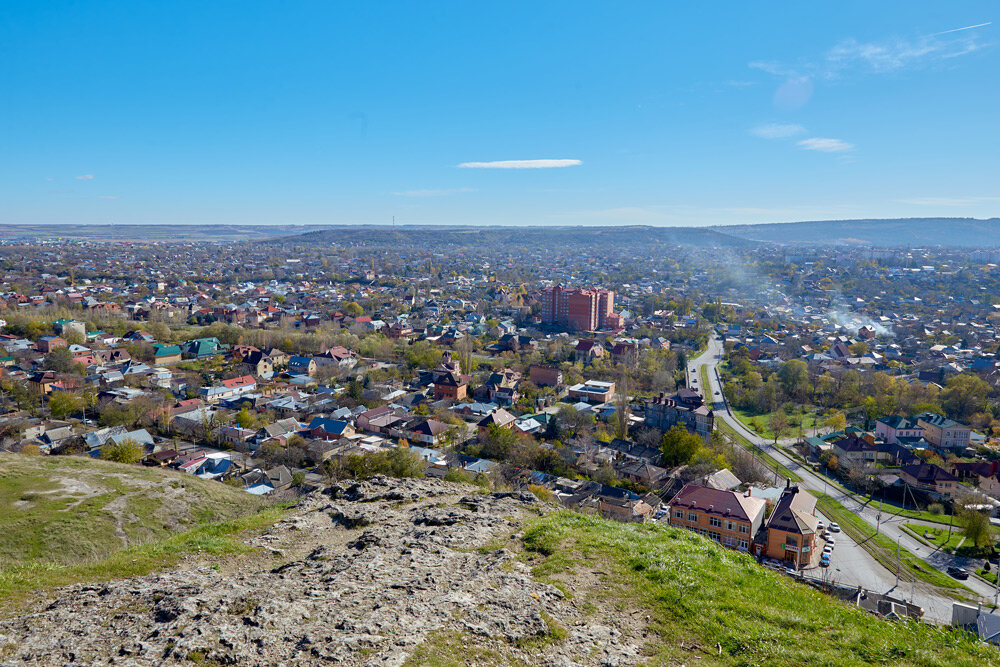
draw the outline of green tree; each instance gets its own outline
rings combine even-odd
[[[75,364],[73,360],[73,355],[67,347],[60,347],[53,350],[44,358],[45,368],[61,373],[67,373],[75,370]]]
[[[788,396],[800,401],[804,400],[808,394],[810,386],[807,366],[804,361],[798,359],[794,359],[786,362],[780,367],[777,374],[782,388]]]
[[[137,441],[131,438],[124,438],[118,442],[110,441],[101,448],[101,459],[129,464],[137,464],[142,460],[143,454],[143,448]]]
[[[345,304],[343,308],[345,314],[350,316],[356,318],[364,314],[364,310],[362,306],[354,301],[352,301]]]
[[[677,424],[664,434],[661,443],[661,451],[664,465],[670,467],[683,465],[689,462],[703,445],[701,438],[691,433],[681,425]]]
[[[74,413],[81,409],[83,402],[81,398],[72,392],[64,391],[54,391],[49,397],[49,407],[52,417],[57,419],[61,419]]]
[[[958,420],[966,420],[975,413],[984,410],[987,397],[991,390],[990,385],[976,375],[962,373],[949,378],[941,394],[941,402],[948,416]]]
[[[972,508],[962,508],[959,513],[959,517],[963,528],[963,533],[967,542],[971,542],[975,547],[982,547],[992,544],[993,540],[993,531],[988,516],[984,513]]]
[[[826,426],[834,431],[842,431],[846,428],[847,424],[846,416],[841,412],[835,412],[827,417],[824,422]]]
[[[481,437],[479,455],[485,458],[500,461],[507,461],[511,456],[518,443],[517,435],[510,429],[504,428],[492,423],[487,429],[486,433]]]

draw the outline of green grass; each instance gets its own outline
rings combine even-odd
[[[921,520],[945,525],[949,525],[951,519],[950,515],[944,514],[935,514],[925,510],[904,509],[894,505],[874,500],[870,500],[860,495],[859,501],[865,503],[870,507],[874,507],[882,511],[899,516]]]
[[[260,511],[267,502],[226,485],[171,471],[99,461],[84,457],[34,457],[4,454],[0,456],[0,607],[15,606],[34,591],[81,581],[102,580],[141,574],[169,565],[186,553],[226,554],[239,550],[242,545],[232,537],[243,530],[273,521],[276,509]]]
[[[525,548],[535,553],[530,561],[535,571],[570,578],[577,576],[578,597],[584,595],[581,582],[591,581],[587,600],[618,609],[620,618],[648,617],[645,626],[647,664],[750,665],[896,665],[947,666],[1000,664],[1000,653],[966,634],[915,622],[886,622],[758,565],[751,556],[726,549],[695,534],[660,524],[625,524],[569,512],[557,512],[536,520],[525,534]],[[461,662],[415,663],[420,664],[470,664]],[[594,572],[601,573],[593,583]]]
[[[269,526],[287,515],[287,506],[274,505],[248,516],[224,522],[202,525],[166,538],[117,551],[108,557],[88,563],[75,565],[58,565],[49,560],[27,561],[0,569],[0,608],[9,611],[18,608],[25,600],[35,599],[37,592],[81,582],[97,582],[143,575],[173,566],[185,556],[193,554],[215,557],[248,552],[249,548],[240,539],[240,533]]]
[[[774,440],[774,433],[770,426],[769,413],[758,413],[743,409],[739,409],[731,406],[732,412],[747,428],[768,440]],[[803,430],[819,428],[823,426],[823,417],[817,417],[815,412],[806,411],[801,413],[789,413],[789,419],[801,418]],[[792,428],[781,437],[790,437],[797,436],[799,432],[799,425]]]
[[[928,527],[917,524],[908,523],[903,525],[903,528],[916,537],[932,546],[939,548],[949,553],[953,553],[963,540],[962,528],[957,526],[950,533],[946,528]]]
[[[902,574],[910,579],[915,578],[926,583],[936,586],[952,597],[964,598],[969,589],[959,583],[953,578],[934,568],[906,549],[898,549],[899,558],[897,562],[897,544],[882,533],[876,534],[876,529],[828,495],[814,491],[810,491],[817,499],[817,509],[829,519],[839,524],[846,533],[885,567],[891,571],[895,571],[898,562]]]
[[[772,470],[776,470],[779,475],[792,481],[796,482],[801,481],[801,477],[758,447],[754,445],[745,437],[736,431],[722,419],[717,419],[715,423],[720,430],[734,439],[740,445],[746,449],[752,451],[769,466]]]
[[[18,455],[0,455],[0,569],[26,562],[42,561],[60,565],[80,564],[100,560],[123,548],[161,539],[203,523],[225,521],[243,516],[263,506],[263,501],[228,486],[171,471],[118,464],[81,457],[33,457]]]

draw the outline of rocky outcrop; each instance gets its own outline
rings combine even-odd
[[[227,665],[402,664],[414,649],[435,633],[447,632],[504,649],[502,655],[536,664],[612,664],[636,662],[637,649],[621,641],[614,629],[578,622],[559,588],[537,581],[511,549],[524,518],[546,510],[529,494],[482,494],[469,487],[438,481],[376,478],[369,481],[328,487],[303,499],[292,516],[247,541],[254,550],[222,572],[212,567],[195,567],[99,585],[79,585],[62,589],[34,612],[0,622],[0,646],[4,647],[4,664],[71,665],[140,665],[196,663]],[[558,643],[542,641],[552,635],[552,623],[564,624],[570,631]]]

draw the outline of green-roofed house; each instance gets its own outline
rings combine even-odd
[[[184,345],[184,355],[188,358],[201,359],[218,355],[223,354],[228,350],[228,346],[221,343],[218,338],[213,337],[188,340]]]
[[[166,345],[158,343],[154,345],[154,363],[159,364],[175,363],[182,360],[182,350],[180,346],[176,345]]]

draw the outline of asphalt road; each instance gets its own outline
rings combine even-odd
[[[878,522],[879,531],[922,559],[929,565],[942,571],[952,565],[972,567],[970,561],[927,546],[901,528],[901,524],[915,521],[884,513],[878,519],[876,510],[859,502],[837,483],[804,467],[773,445],[748,429],[732,415],[722,395],[717,368],[724,356],[722,340],[712,337],[705,352],[688,362],[688,380],[697,379],[694,385],[712,406],[716,419],[721,419],[751,442],[802,478],[798,484],[803,489],[825,492],[874,527]],[[836,544],[827,576],[845,585],[861,586],[866,589],[913,601],[924,608],[926,618],[950,624],[953,599],[943,594],[940,588],[921,582],[900,581],[896,588],[896,574],[885,568],[866,551],[841,532],[836,537]],[[963,584],[983,599],[984,604],[993,605],[996,587],[972,575]],[[701,366],[708,366],[709,387],[701,387]],[[823,577],[822,568],[816,568],[811,575]]]

